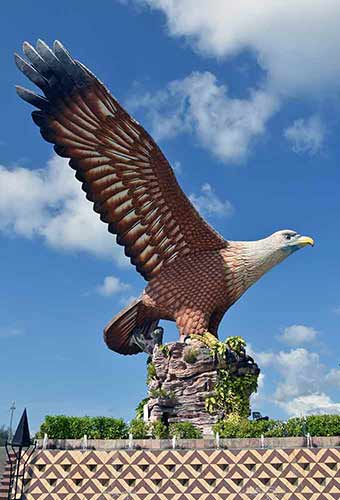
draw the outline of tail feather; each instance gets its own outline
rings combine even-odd
[[[146,341],[157,326],[159,320],[151,320],[144,318],[143,311],[144,307],[140,299],[137,299],[124,309],[116,316],[111,320],[104,330],[104,339],[108,347],[112,350],[121,354],[136,354],[143,351],[144,337]]]

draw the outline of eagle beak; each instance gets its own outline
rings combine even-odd
[[[300,236],[295,243],[299,248],[309,245],[314,246],[314,241],[311,237],[305,236]]]

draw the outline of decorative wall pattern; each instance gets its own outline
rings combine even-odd
[[[140,450],[98,451],[67,451],[51,450],[37,451],[31,460],[25,482],[25,500],[221,500],[262,499],[279,500],[323,500],[340,498],[340,448],[322,448],[314,449],[300,448],[295,449],[193,450]]]

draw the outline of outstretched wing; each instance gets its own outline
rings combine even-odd
[[[70,158],[70,166],[76,170],[76,178],[81,182],[88,199],[94,203],[94,209],[107,224],[109,231],[117,235],[117,242],[125,247],[126,254],[146,280],[153,278],[160,270],[162,266],[179,256],[197,250],[219,249],[226,246],[226,241],[203,220],[181,189],[167,160],[151,137],[120,105],[104,86],[85,66],[74,60],[62,45],[56,40],[52,50],[43,42],[39,40],[35,48],[25,42],[22,48],[29,61],[15,55],[17,67],[44,92],[44,97],[17,86],[19,96],[40,110],[32,113],[33,120],[40,128],[42,136],[48,141],[54,143],[55,152],[63,157]]]

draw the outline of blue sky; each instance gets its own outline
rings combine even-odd
[[[170,0],[102,1],[98,10],[88,1],[50,3],[36,0],[19,5],[9,1],[2,7],[0,96],[2,117],[0,140],[0,253],[1,261],[0,370],[0,423],[8,424],[10,403],[15,398],[19,413],[26,405],[33,429],[37,429],[45,414],[109,415],[131,419],[135,405],[145,396],[145,355],[126,357],[108,351],[102,339],[102,329],[111,317],[142,290],[145,282],[125,260],[120,249],[91,210],[65,161],[54,157],[51,146],[43,141],[31,120],[29,106],[17,99],[13,85],[25,83],[13,62],[13,51],[20,51],[22,42],[43,38],[48,44],[59,38],[77,59],[86,64],[141,123],[152,133],[175,168],[181,186],[216,229],[227,239],[242,240],[259,239],[279,229],[290,228],[314,237],[316,245],[298,252],[263,278],[225,315],[219,336],[242,335],[250,345],[263,372],[259,393],[252,408],[281,419],[300,413],[340,412],[339,328],[340,322],[339,248],[340,122],[340,64],[337,57],[339,13],[335,1],[302,3],[266,1],[266,8],[232,0],[232,17],[221,0],[211,1],[209,10],[202,0]],[[178,338],[174,325],[165,322],[166,341]]]

